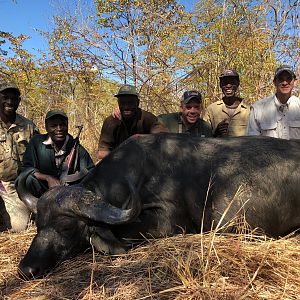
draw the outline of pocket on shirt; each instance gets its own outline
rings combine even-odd
[[[262,131],[265,131],[276,130],[277,126],[277,122],[261,122],[260,125]]]
[[[0,163],[1,165],[6,158],[7,150],[7,149],[5,141],[1,142],[0,143]],[[0,171],[1,173],[2,168]]]
[[[28,142],[30,138],[30,133],[26,131],[20,131],[17,136],[16,141],[18,149],[18,152],[21,157],[22,157],[25,151],[28,144]]]
[[[296,128],[300,128],[300,120],[291,120],[287,123],[289,123],[289,127]]]
[[[242,136],[246,135],[247,124],[246,126],[246,124],[242,122],[238,122],[234,121],[229,124],[229,128],[228,128],[230,137],[231,136]]]

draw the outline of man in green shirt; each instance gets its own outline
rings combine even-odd
[[[198,135],[204,137],[212,137],[212,132],[209,123],[200,118],[200,116],[203,110],[202,101],[202,97],[199,91],[193,90],[185,91],[181,100],[180,105],[180,112],[164,114],[158,116],[159,121],[166,127],[168,128],[169,132],[176,133],[189,133],[194,135]]]

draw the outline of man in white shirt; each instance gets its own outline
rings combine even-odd
[[[273,95],[256,102],[251,106],[250,116],[247,131],[247,135],[253,136],[254,135],[259,135],[285,139],[300,139],[300,100],[297,96],[292,96],[292,92],[293,88],[296,83],[296,75],[291,66],[283,65],[276,69],[273,82],[277,92]]]

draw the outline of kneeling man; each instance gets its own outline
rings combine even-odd
[[[63,184],[67,181],[63,177],[68,175],[63,171],[67,161],[70,159],[70,154],[76,140],[68,133],[68,116],[62,111],[52,110],[47,113],[45,120],[45,125],[47,134],[43,134],[35,135],[30,141],[24,155],[21,172],[17,179],[16,184],[18,190],[18,184],[22,176],[26,176],[26,188],[34,197],[39,197],[50,188]],[[72,173],[82,174],[87,173],[88,170],[94,167],[93,162],[89,154],[84,147],[79,144],[76,151],[77,151],[72,168]],[[82,178],[74,176],[74,182],[77,182]],[[71,180],[68,184],[72,184]]]

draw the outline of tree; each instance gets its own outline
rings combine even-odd
[[[297,68],[298,65],[298,72],[300,72],[300,21],[299,17],[300,7],[300,1],[298,0],[281,1],[277,0],[264,0],[263,3],[266,9],[266,15],[267,25],[270,30],[270,36],[274,51],[278,60],[282,62],[290,64]]]
[[[128,83],[136,85],[141,94],[141,106],[157,114],[178,110],[179,99],[183,91],[189,89],[198,89],[204,94],[207,104],[221,98],[218,76],[226,68],[236,68],[241,77],[241,96],[252,102],[271,93],[274,68],[283,62],[298,66],[300,61],[299,0],[199,0],[195,10],[190,13],[175,0],[96,0],[92,10],[86,10],[87,4],[82,2],[82,8],[78,4],[75,13],[65,13],[64,9],[60,8],[60,13],[54,17],[54,25],[51,31],[42,33],[48,42],[50,48],[38,58],[24,49],[23,44],[28,37],[24,35],[16,37],[7,33],[0,32],[0,47],[5,41],[9,44],[12,55],[1,57],[1,77],[9,77],[15,80],[21,88],[24,101],[21,109],[42,124],[45,111],[51,108],[62,108],[70,115],[70,127],[74,128],[78,122],[86,124],[83,134],[85,145],[92,153],[96,152],[99,133],[104,118],[109,115],[116,105],[114,94],[119,83]]]
[[[100,46],[106,53],[113,75],[118,77],[122,82],[134,83],[140,90],[144,106],[148,109],[157,112],[163,108],[168,111],[168,102],[172,105],[175,97],[176,85],[185,68],[183,61],[186,56],[186,46],[188,43],[186,37],[188,33],[190,24],[190,15],[185,12],[183,6],[178,5],[177,1],[170,0],[168,1],[157,0],[137,1],[114,1],[96,1],[100,28],[101,40]]]
[[[74,129],[79,123],[85,124],[82,136],[82,140],[87,139],[88,143],[86,146],[91,153],[95,153],[97,149],[97,143],[101,126],[103,120],[113,109],[115,102],[112,96],[117,84],[102,77],[101,58],[91,51],[92,45],[88,43],[83,33],[84,28],[76,16],[56,16],[54,19],[54,27],[52,31],[43,33],[49,44],[49,51],[40,62],[41,69],[43,73],[43,85],[48,86],[48,98],[51,103],[51,107],[57,107],[64,108],[69,115],[70,127]]]
[[[269,37],[269,30],[265,27],[264,14],[261,13],[260,4],[245,0],[237,2],[229,0],[209,0],[207,1],[199,1],[194,16],[194,39],[196,46],[194,58],[191,62],[193,69],[190,76],[187,81],[198,81],[201,90],[205,91],[208,104],[215,101],[221,97],[218,78],[221,72],[227,68],[235,68],[240,74],[242,81],[242,96],[250,101],[254,101],[269,93],[271,88],[269,83],[276,63],[276,58]]]

